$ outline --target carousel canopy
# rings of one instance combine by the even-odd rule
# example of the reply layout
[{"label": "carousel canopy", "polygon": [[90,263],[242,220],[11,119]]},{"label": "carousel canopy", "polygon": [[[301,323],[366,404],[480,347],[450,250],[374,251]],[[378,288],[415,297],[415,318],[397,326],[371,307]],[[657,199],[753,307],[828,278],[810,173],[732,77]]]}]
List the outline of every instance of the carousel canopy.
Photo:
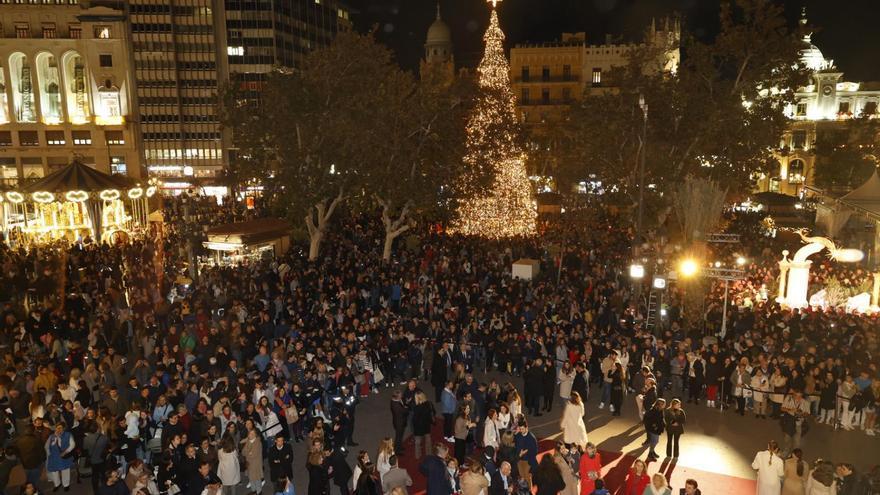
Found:
[{"label": "carousel canopy", "polygon": [[78,161],[73,161],[72,163],[57,171],[33,183],[20,188],[22,193],[33,193],[43,191],[54,193],[63,193],[69,191],[99,192],[104,190],[113,189],[125,190],[134,185],[128,179],[103,173]]}]

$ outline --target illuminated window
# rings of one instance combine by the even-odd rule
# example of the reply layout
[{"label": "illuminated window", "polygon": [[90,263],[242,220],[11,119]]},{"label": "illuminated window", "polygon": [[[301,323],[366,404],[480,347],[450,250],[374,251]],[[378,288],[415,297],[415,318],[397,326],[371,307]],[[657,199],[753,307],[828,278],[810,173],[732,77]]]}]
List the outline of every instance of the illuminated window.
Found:
[{"label": "illuminated window", "polygon": [[227,49],[227,55],[232,56],[243,56],[244,54],[244,47],[242,46],[228,46]]},{"label": "illuminated window", "polygon": [[16,38],[29,38],[30,36],[29,25],[26,23],[16,23],[15,28]]},{"label": "illuminated window", "polygon": [[46,140],[48,145],[53,146],[62,146],[66,144],[66,140],[64,131],[46,131]]},{"label": "illuminated window", "polygon": [[124,135],[122,131],[106,131],[105,134],[107,145],[125,145]]},{"label": "illuminated window", "polygon": [[39,139],[37,131],[19,131],[19,141],[21,146],[39,146]]},{"label": "illuminated window", "polygon": [[43,38],[57,38],[56,26],[53,22],[52,24],[44,24],[42,27],[42,34]]},{"label": "illuminated window", "polygon": [[602,69],[600,68],[593,68],[592,71],[592,85],[595,86],[600,86],[602,81]]},{"label": "illuminated window", "polygon": [[798,103],[796,109],[796,116],[806,116],[807,112],[807,104],[805,103]]},{"label": "illuminated window", "polygon": [[72,131],[73,143],[75,145],[92,145],[91,135],[90,131]]},{"label": "illuminated window", "polygon": [[111,174],[127,175],[127,168],[124,156],[112,156],[110,162]]},{"label": "illuminated window", "polygon": [[799,159],[795,159],[790,162],[788,172],[788,179],[789,183],[794,184],[799,184],[804,182],[805,166],[804,160]]},{"label": "illuminated window", "polygon": [[111,39],[111,32],[110,27],[106,26],[96,26],[94,29],[94,37],[100,39]]}]

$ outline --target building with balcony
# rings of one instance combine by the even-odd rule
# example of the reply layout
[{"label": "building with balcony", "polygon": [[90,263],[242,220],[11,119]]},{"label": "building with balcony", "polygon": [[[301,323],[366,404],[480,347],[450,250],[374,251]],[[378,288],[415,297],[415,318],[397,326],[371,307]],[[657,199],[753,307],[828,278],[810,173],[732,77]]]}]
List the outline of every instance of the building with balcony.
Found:
[{"label": "building with balcony", "polygon": [[7,183],[42,177],[70,163],[73,156],[78,155],[81,162],[104,172],[139,177],[143,176],[141,158],[137,150],[139,130],[136,107],[133,102],[133,84],[124,11],[114,2],[66,0],[52,0],[39,3],[0,3],[0,143],[0,178]]},{"label": "building with balcony", "polygon": [[607,36],[604,44],[589,44],[585,33],[563,33],[560,41],[534,44],[518,44],[510,51],[511,82],[513,91],[518,100],[518,110],[522,122],[533,127],[554,119],[559,119],[572,102],[585,96],[615,89],[614,82],[608,77],[613,68],[624,66],[629,62],[629,56],[635,50],[658,46],[657,71],[676,72],[680,59],[679,45],[680,37],[680,22],[676,19],[664,19],[658,28],[656,23],[652,23],[642,43],[615,43]]},{"label": "building with balcony", "polygon": [[[865,83],[847,81],[831,59],[826,59],[818,48],[811,43],[811,34],[804,34],[805,47],[801,53],[801,61],[811,72],[810,79],[807,84],[796,91],[796,103],[790,105],[784,110],[791,122],[781,140],[776,156],[779,168],[775,174],[761,176],[758,181],[758,190],[776,192],[797,196],[803,195],[807,188],[815,187],[816,161],[815,147],[818,137],[823,133],[844,131],[848,120],[862,116],[873,118],[877,116],[880,102],[880,83],[874,82]],[[801,22],[806,25],[806,18]]]}]

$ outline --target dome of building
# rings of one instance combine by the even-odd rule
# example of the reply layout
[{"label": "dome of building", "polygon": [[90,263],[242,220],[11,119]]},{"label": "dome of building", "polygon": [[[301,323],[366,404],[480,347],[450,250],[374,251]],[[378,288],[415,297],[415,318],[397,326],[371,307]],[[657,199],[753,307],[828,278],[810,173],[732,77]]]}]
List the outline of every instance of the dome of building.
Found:
[{"label": "dome of building", "polygon": [[452,40],[451,31],[447,24],[441,19],[440,14],[439,4],[438,2],[437,11],[437,15],[436,19],[429,28],[427,35],[426,44],[432,45],[435,44],[451,44]]},{"label": "dome of building", "polygon": [[451,43],[451,31],[445,22],[438,18],[429,28],[426,42],[430,44],[435,43]]}]

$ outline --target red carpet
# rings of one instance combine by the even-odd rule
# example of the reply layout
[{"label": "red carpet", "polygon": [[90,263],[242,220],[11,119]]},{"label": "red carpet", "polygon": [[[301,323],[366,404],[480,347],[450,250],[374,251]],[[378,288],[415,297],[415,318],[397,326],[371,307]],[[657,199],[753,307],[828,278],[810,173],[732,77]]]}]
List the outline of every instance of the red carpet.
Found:
[{"label": "red carpet", "polygon": [[[702,493],[716,495],[742,495],[756,493],[756,484],[754,480],[741,478],[680,466],[670,461],[656,461],[648,464],[649,475],[661,471],[674,489],[672,493],[677,494],[679,489],[684,487],[685,480],[694,479],[698,481]],[[627,474],[636,457],[618,452],[611,452],[600,450],[603,465],[602,474],[607,486],[612,493],[622,492]],[[413,459],[414,445],[411,437],[405,441],[405,453],[400,459],[400,466],[408,471],[413,479],[413,486],[409,492],[413,495],[419,495],[425,493],[425,480],[418,469],[420,459]],[[555,442],[542,439],[539,443],[539,457],[553,450]],[[432,436],[432,442],[442,441],[442,421],[437,421]],[[449,445],[450,453],[454,446]]]}]

